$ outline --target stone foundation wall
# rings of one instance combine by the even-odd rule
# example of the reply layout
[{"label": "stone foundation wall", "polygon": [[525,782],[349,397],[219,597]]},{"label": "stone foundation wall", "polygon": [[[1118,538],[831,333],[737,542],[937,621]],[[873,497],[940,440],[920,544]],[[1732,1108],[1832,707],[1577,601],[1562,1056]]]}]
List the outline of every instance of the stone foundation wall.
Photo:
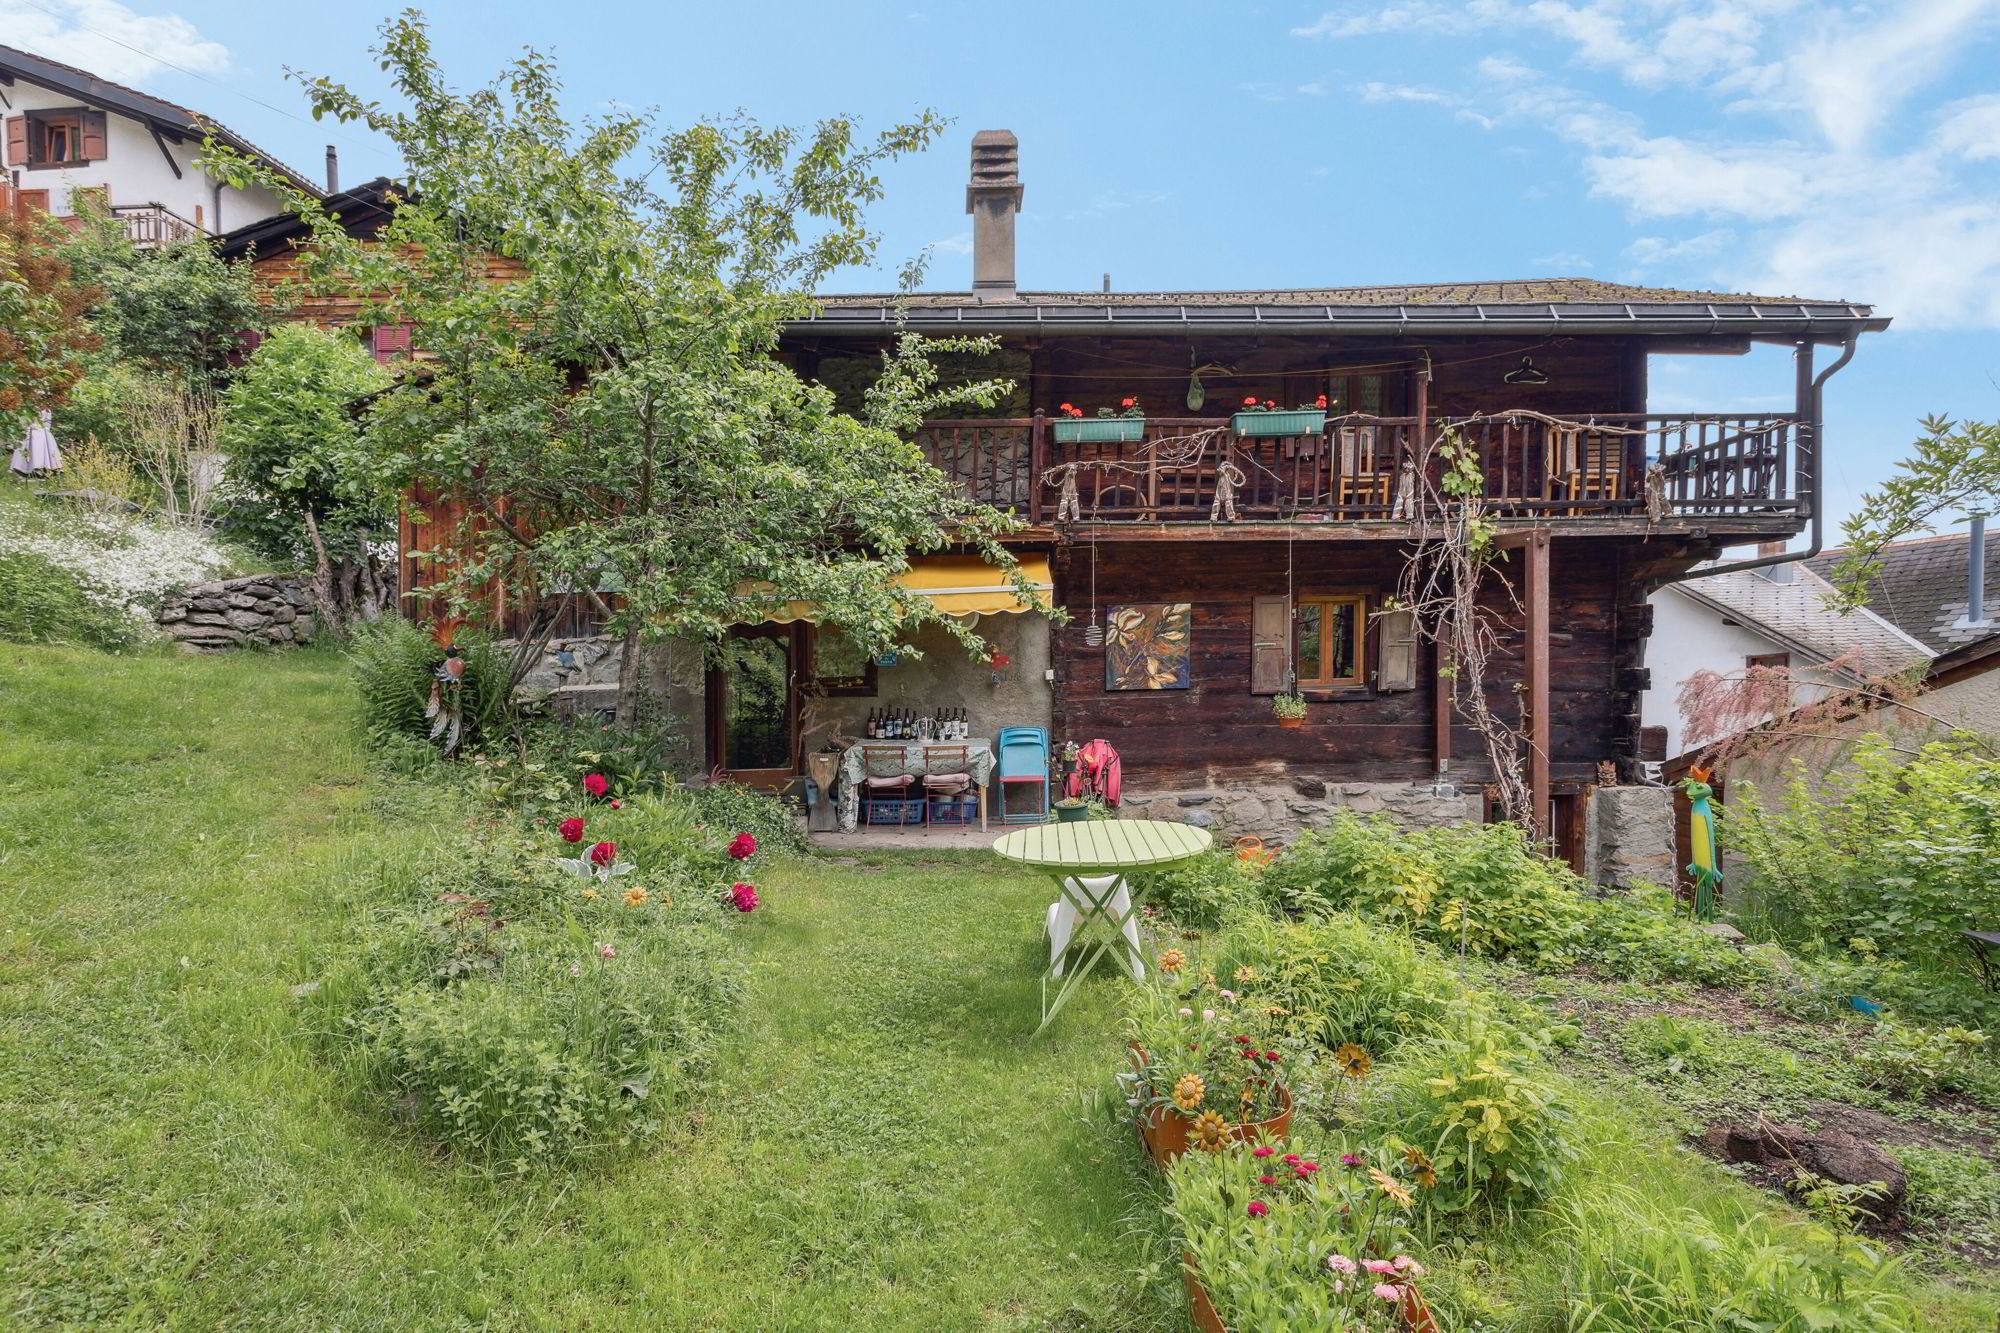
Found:
[{"label": "stone foundation wall", "polygon": [[1642,881],[1670,887],[1675,881],[1675,863],[1673,790],[1661,786],[1600,786],[1592,792],[1587,815],[1585,877],[1596,884],[1611,886],[1628,885]]},{"label": "stone foundation wall", "polygon": [[1303,778],[1287,782],[1242,784],[1229,787],[1172,791],[1141,791],[1128,785],[1122,796],[1125,817],[1173,820],[1208,828],[1224,838],[1252,835],[1269,840],[1288,841],[1307,828],[1325,825],[1339,809],[1361,814],[1385,814],[1408,828],[1463,823],[1480,816],[1480,792],[1464,789],[1449,797],[1434,796],[1430,783],[1392,782],[1345,782]]},{"label": "stone foundation wall", "polygon": [[216,652],[257,645],[278,647],[307,644],[317,630],[305,581],[291,575],[260,574],[198,585],[167,596],[157,619],[162,630],[188,652]]}]

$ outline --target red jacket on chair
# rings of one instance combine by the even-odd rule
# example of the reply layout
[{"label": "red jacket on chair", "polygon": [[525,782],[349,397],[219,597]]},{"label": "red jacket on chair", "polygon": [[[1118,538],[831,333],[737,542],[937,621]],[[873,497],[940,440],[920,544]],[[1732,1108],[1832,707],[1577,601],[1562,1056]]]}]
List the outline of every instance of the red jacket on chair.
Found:
[{"label": "red jacket on chair", "polygon": [[1116,750],[1104,739],[1093,739],[1079,749],[1076,765],[1066,779],[1065,794],[1070,797],[1095,796],[1114,807],[1120,803],[1122,774],[1120,760]]}]

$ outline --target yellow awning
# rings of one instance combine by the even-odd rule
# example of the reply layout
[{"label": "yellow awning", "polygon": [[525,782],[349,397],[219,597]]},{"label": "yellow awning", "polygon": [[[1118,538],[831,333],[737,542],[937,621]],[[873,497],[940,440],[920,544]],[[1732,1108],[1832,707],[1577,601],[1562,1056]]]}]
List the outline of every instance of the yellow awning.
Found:
[{"label": "yellow awning", "polygon": [[[929,598],[941,613],[952,616],[1021,613],[1034,609],[1022,601],[1009,577],[980,556],[920,556],[897,579],[898,585]],[[1039,554],[1022,554],[1018,558],[1022,574],[1046,599],[1053,596],[1053,580],[1048,556]],[[782,613],[767,617],[769,622],[782,623],[817,619],[817,609],[811,602],[791,601]]]}]

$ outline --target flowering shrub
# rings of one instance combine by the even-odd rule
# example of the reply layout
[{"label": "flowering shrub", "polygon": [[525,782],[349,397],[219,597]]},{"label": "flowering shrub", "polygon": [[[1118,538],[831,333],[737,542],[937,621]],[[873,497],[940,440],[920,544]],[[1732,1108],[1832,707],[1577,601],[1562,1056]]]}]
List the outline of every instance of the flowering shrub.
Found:
[{"label": "flowering shrub", "polygon": [[154,616],[165,593],[226,575],[234,569],[233,561],[203,530],[124,514],[65,512],[59,527],[44,521],[24,521],[11,509],[6,523],[0,523],[0,556],[29,556],[65,572],[92,606],[127,618],[136,634],[151,634]]},{"label": "flowering shrub", "polygon": [[1216,1153],[1190,1153],[1169,1166],[1170,1210],[1193,1268],[1225,1326],[1240,1333],[1298,1329],[1396,1329],[1421,1307],[1412,1292],[1425,1267],[1409,1255],[1408,1215],[1417,1194],[1423,1193],[1421,1156],[1349,1144],[1335,1138],[1322,1144],[1296,1139],[1281,1143],[1238,1144]]},{"label": "flowering shrub", "polygon": [[1283,1075],[1285,1055],[1278,1045],[1274,1016],[1260,999],[1169,968],[1163,955],[1160,980],[1143,991],[1127,1030],[1138,1055],[1133,1070],[1118,1077],[1128,1106],[1143,1121],[1169,1110],[1191,1120],[1190,1143],[1212,1151],[1231,1138],[1232,1126],[1252,1125],[1275,1117],[1284,1108]]},{"label": "flowering shrub", "polygon": [[38,555],[22,551],[0,552],[0,639],[29,643],[69,642],[115,652],[142,642],[148,629],[120,607],[107,606],[96,590],[87,587],[67,570]]}]

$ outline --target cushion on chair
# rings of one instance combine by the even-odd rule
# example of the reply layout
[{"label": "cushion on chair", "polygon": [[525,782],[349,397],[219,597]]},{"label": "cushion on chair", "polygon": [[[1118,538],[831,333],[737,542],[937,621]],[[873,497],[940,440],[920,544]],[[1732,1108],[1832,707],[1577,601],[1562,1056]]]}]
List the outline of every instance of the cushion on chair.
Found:
[{"label": "cushion on chair", "polygon": [[962,791],[971,785],[972,779],[969,773],[957,773],[953,774],[932,774],[924,776],[924,784],[927,789],[934,790]]},{"label": "cushion on chair", "polygon": [[914,781],[914,776],[906,774],[894,776],[868,776],[864,778],[865,786],[876,789],[900,789],[910,786]]}]

